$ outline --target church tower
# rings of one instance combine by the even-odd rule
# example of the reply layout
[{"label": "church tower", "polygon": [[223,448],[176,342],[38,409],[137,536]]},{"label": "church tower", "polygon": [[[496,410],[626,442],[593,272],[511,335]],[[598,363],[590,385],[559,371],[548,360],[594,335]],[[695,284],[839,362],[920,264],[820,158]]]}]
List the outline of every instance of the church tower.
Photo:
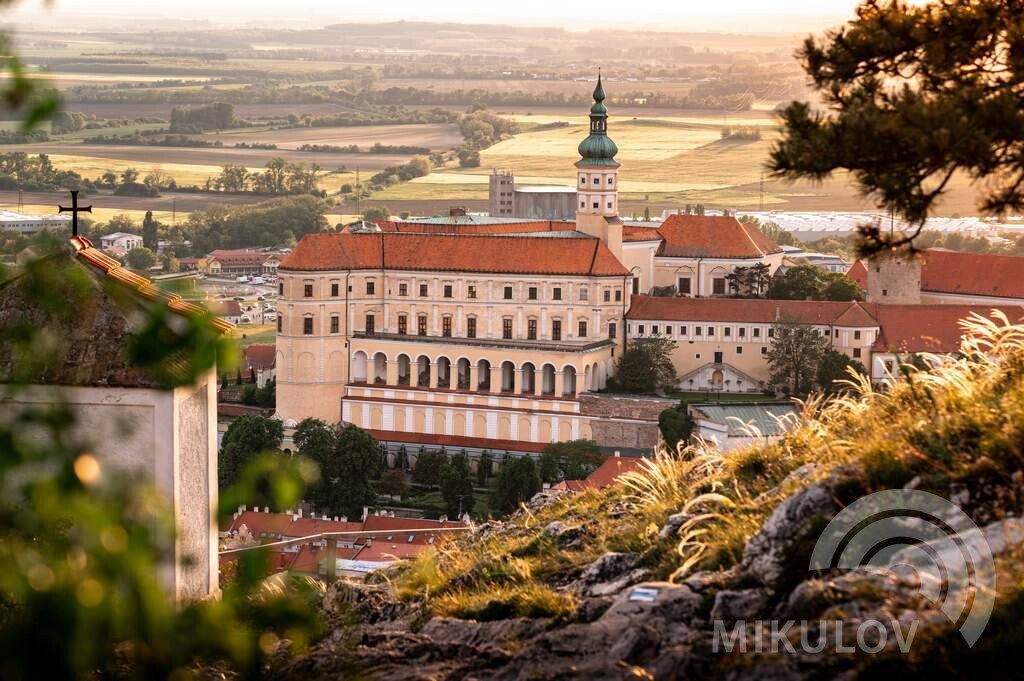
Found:
[{"label": "church tower", "polygon": [[622,261],[622,223],[618,216],[618,169],[620,165],[614,158],[618,151],[617,147],[608,135],[607,128],[608,112],[604,104],[605,94],[600,73],[593,95],[594,103],[590,111],[590,129],[588,137],[581,142],[578,148],[581,159],[575,163],[577,170],[577,201],[576,222],[577,230],[598,237],[604,241],[615,256]]}]

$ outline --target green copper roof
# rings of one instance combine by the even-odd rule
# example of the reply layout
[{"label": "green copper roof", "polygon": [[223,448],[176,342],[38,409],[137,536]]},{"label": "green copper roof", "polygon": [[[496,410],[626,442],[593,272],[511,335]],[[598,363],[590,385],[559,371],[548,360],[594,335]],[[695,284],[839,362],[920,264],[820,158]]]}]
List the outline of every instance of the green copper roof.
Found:
[{"label": "green copper roof", "polygon": [[590,111],[590,135],[580,143],[578,149],[581,159],[576,162],[575,166],[599,166],[616,167],[620,165],[614,158],[618,151],[617,147],[607,134],[607,109],[603,102],[606,96],[604,90],[600,73],[593,95],[594,103]]}]

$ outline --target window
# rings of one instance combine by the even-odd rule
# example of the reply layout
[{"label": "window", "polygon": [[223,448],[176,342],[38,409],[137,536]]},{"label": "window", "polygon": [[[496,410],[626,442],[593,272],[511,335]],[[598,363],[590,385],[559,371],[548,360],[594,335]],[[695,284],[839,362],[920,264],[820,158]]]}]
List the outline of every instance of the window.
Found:
[{"label": "window", "polygon": [[527,319],[527,340],[537,340],[537,319]]},{"label": "window", "polygon": [[467,291],[467,297],[470,299],[477,299],[477,290],[475,285],[469,285]]},{"label": "window", "polygon": [[883,289],[882,292],[882,296],[887,296],[887,289]]},{"label": "window", "polygon": [[715,351],[714,354],[714,363],[719,364],[723,363],[723,352],[719,351]]},{"label": "window", "polygon": [[767,355],[767,350],[768,350],[766,346],[761,346],[760,352],[761,350],[761,355]]},{"label": "window", "polygon": [[860,340],[861,338],[861,331],[859,330],[855,330],[853,334],[854,339],[856,340]]},{"label": "window", "polygon": [[399,291],[398,295],[403,297],[408,295],[408,284],[404,283],[399,283]]},{"label": "window", "polygon": [[885,360],[884,363],[885,371],[888,373],[892,373],[894,367],[893,365],[893,361],[891,360]]},{"label": "window", "polygon": [[584,179],[586,178],[581,176],[580,179],[580,183],[581,185],[585,185],[586,180]]},{"label": "window", "polygon": [[852,353],[853,357],[856,358],[860,358],[861,356],[861,349],[859,348],[853,348]]},{"label": "window", "polygon": [[561,341],[561,320],[552,320],[552,340],[557,341]]},{"label": "window", "polygon": [[452,317],[447,315],[442,317],[442,336],[447,337],[451,337],[452,333]]},{"label": "window", "polygon": [[738,330],[738,336],[741,338],[745,338],[746,334],[746,328],[744,327],[739,327]]},{"label": "window", "polygon": [[503,318],[503,326],[502,335],[503,339],[512,339],[512,318]]},{"label": "window", "polygon": [[398,333],[402,335],[407,335],[407,315],[403,314],[398,314]]},{"label": "window", "polygon": [[278,316],[277,321],[277,330],[278,332],[282,332],[283,326],[283,318],[282,316]]},{"label": "window", "polygon": [[616,289],[615,292],[615,302],[621,302],[622,298],[622,293],[621,289]]},{"label": "window", "polygon": [[538,291],[537,287],[532,287],[532,286],[528,288],[528,300],[536,300],[538,296]]},{"label": "window", "polygon": [[731,327],[725,327],[724,330],[724,337],[731,337]]},{"label": "window", "polygon": [[659,325],[652,325],[652,334],[655,335],[659,334]]},{"label": "window", "polygon": [[443,287],[443,297],[448,298],[452,298],[453,294],[453,288],[451,284],[445,284]]},{"label": "window", "polygon": [[708,327],[707,328],[707,336],[712,338],[715,334],[715,328],[710,326]]},{"label": "window", "polygon": [[312,335],[313,331],[313,321],[312,317],[304,317],[303,322],[303,331],[304,335]]},{"label": "window", "polygon": [[759,338],[761,329],[759,328],[753,328],[752,331],[752,336],[755,338]]},{"label": "window", "polygon": [[304,297],[310,298],[313,297],[313,283],[305,283],[304,286]]},{"label": "window", "polygon": [[607,204],[607,208],[611,209],[612,207],[612,203],[610,200]]},{"label": "window", "polygon": [[743,353],[743,347],[741,346],[736,346],[736,354],[738,355]]},{"label": "window", "polygon": [[339,294],[339,284],[335,282],[331,282],[331,296],[336,298]]},{"label": "window", "polygon": [[579,301],[587,301],[589,298],[589,293],[588,288],[582,286],[579,290]]},{"label": "window", "polygon": [[595,185],[599,185],[600,181],[599,177],[594,177],[593,180],[593,184]]},{"label": "window", "polygon": [[774,330],[773,328],[769,328],[767,332],[768,339],[769,338],[773,338],[774,336]]},{"label": "window", "polygon": [[[632,283],[632,292],[634,295],[639,294],[640,290],[640,283],[639,278],[633,278]],[[618,296],[617,299],[618,301]]]},{"label": "window", "polygon": [[608,185],[612,185],[614,181],[614,178],[611,176],[610,175],[607,179],[607,183]]},{"label": "window", "polygon": [[587,320],[579,320],[578,325],[578,337],[583,338],[587,337]]},{"label": "window", "polygon": [[332,315],[330,319],[330,333],[335,334],[339,333],[339,325],[340,323],[338,315]]},{"label": "window", "polygon": [[604,302],[610,302],[610,296],[611,292],[610,289],[606,288],[603,291],[603,298]]},{"label": "window", "polygon": [[553,300],[562,300],[562,290],[559,286],[552,289],[552,296]]},{"label": "window", "polygon": [[594,201],[592,206],[594,210],[599,208],[599,202]]},{"label": "window", "polygon": [[702,335],[702,327],[699,326],[695,326],[694,331],[694,335],[698,337]]},{"label": "window", "polygon": [[418,335],[423,336],[427,336],[427,317],[424,313],[418,316],[417,323],[417,331]]},{"label": "window", "polygon": [[617,327],[615,323],[608,323],[608,337],[613,340],[616,339],[616,335]]},{"label": "window", "polygon": [[369,279],[366,283],[366,295],[373,295],[375,292],[375,282]]},{"label": "window", "polygon": [[585,208],[585,203],[586,202],[582,201],[580,203],[580,208]]},{"label": "window", "polygon": [[373,335],[375,332],[375,317],[371,314],[367,314],[365,317],[365,331],[367,335]]},{"label": "window", "polygon": [[682,336],[686,336],[687,334],[687,326],[683,325],[682,324],[679,328],[679,335]]},{"label": "window", "polygon": [[713,295],[724,295],[726,292],[726,282],[725,278],[721,277],[715,277],[713,280]]},{"label": "window", "polygon": [[283,282],[279,282],[279,295],[283,296],[284,294],[284,284]]},{"label": "window", "polygon": [[689,295],[691,292],[691,279],[688,277],[680,277],[678,280],[677,290],[679,294],[685,295]]},{"label": "window", "polygon": [[419,284],[419,297],[428,297],[428,284],[424,283]]},{"label": "window", "polygon": [[512,293],[513,289],[512,286],[504,286],[504,294],[503,296],[505,300],[512,300]]},{"label": "window", "polygon": [[467,320],[467,338],[476,338],[477,322],[476,317],[468,317]]},{"label": "window", "polygon": [[645,325],[641,324],[642,325],[638,325],[638,335],[642,336],[645,332]]}]

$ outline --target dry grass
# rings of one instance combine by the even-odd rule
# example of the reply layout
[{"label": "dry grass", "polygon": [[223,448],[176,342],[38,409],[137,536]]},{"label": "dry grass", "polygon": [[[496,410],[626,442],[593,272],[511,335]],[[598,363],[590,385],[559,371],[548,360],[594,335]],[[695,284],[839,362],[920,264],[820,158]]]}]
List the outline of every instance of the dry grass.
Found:
[{"label": "dry grass", "polygon": [[[404,598],[421,601],[430,612],[461,617],[526,615],[570,618],[574,601],[558,588],[606,550],[638,552],[654,578],[679,578],[691,569],[721,569],[737,563],[748,539],[758,530],[776,505],[808,480],[786,480],[789,474],[807,462],[819,464],[814,477],[824,477],[839,464],[859,463],[858,489],[869,492],[903,485],[913,477],[920,477],[920,488],[947,493],[950,483],[984,475],[1009,483],[1009,475],[1024,466],[1024,329],[995,312],[992,318],[973,317],[962,322],[966,333],[960,357],[928,357],[935,367],[924,372],[905,365],[903,378],[884,391],[875,390],[866,380],[852,381],[847,395],[828,401],[816,397],[805,402],[799,425],[779,440],[720,456],[699,447],[660,452],[643,468],[604,490],[560,497],[533,513],[521,510],[514,522],[489,535],[453,542],[403,568],[394,580]],[[578,547],[560,550],[542,529],[555,519],[580,527],[584,539]],[[675,538],[660,539],[657,532],[670,513],[689,514]]]}]

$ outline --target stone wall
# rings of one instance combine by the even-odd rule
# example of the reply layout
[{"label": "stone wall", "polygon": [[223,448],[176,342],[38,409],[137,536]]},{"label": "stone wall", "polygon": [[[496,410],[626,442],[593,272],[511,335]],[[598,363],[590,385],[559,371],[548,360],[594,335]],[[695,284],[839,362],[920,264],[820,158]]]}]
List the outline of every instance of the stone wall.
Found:
[{"label": "stone wall", "polygon": [[593,438],[600,447],[653,450],[659,440],[658,417],[663,410],[677,405],[675,400],[664,398],[611,395],[585,394],[580,396],[581,414],[589,418]]}]

